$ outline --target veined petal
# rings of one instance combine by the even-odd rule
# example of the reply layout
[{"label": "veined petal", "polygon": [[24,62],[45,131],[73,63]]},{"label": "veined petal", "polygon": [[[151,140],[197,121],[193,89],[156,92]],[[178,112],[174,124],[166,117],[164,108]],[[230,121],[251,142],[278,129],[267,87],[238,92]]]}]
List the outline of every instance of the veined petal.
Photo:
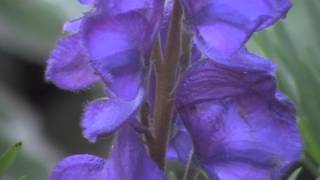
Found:
[{"label": "veined petal", "polygon": [[204,53],[211,58],[217,58],[226,57],[231,55],[244,46],[244,45],[254,32],[264,29],[285,16],[291,6],[290,0],[241,0],[237,1],[229,0],[183,0],[184,8],[188,19],[187,21],[191,26],[196,36],[195,41],[198,46],[202,51]]},{"label": "veined petal", "polygon": [[82,119],[81,125],[83,129],[83,134],[89,141],[94,142],[100,137],[108,136],[110,134],[114,132],[121,127],[124,123],[128,121],[137,109],[141,103],[144,94],[141,88],[136,97],[131,101],[127,101],[120,98],[115,97],[110,99],[100,99],[92,102],[86,107],[85,112]]},{"label": "veined petal", "polygon": [[251,91],[260,93],[265,95],[268,94],[274,94],[276,90],[276,85],[273,77],[275,66],[269,61],[244,51],[240,51],[242,52],[228,59],[220,60],[204,60],[195,62],[189,70],[185,74],[182,82],[178,89],[179,95],[177,99],[180,104],[188,104],[193,102],[202,101],[214,98],[214,99],[225,98],[242,94],[250,89]]},{"label": "veined petal", "polygon": [[62,89],[74,91],[80,90],[86,88],[97,81],[99,79],[94,70],[89,63],[89,59],[87,55],[82,47],[79,36],[78,34],[74,34],[63,38],[57,43],[57,47],[53,51],[50,56],[47,67],[46,72],[46,80],[53,82],[57,86]]},{"label": "veined petal", "polygon": [[151,40],[149,34],[150,26],[144,17],[137,13],[132,12],[120,15],[110,18],[102,15],[92,16],[86,19],[83,32],[84,36],[85,44],[92,60],[92,64],[107,85],[111,92],[122,98],[129,100],[135,97],[142,83],[142,62],[144,58],[146,49],[150,48]]},{"label": "veined petal", "polygon": [[[243,66],[242,62],[236,61],[233,63],[220,64],[219,62],[211,60],[207,60],[194,64],[185,75],[177,94],[179,113],[192,138],[195,153],[196,157],[207,172],[211,179],[280,179],[292,164],[299,160],[302,150],[302,144],[296,122],[294,109],[292,104],[287,98],[277,91],[273,74],[268,71],[269,67],[264,70]],[[188,91],[190,98],[185,96]],[[194,87],[201,89],[201,91],[197,91]]]},{"label": "veined petal", "polygon": [[108,179],[121,180],[165,180],[166,178],[164,174],[158,167],[150,158],[147,153],[143,143],[140,136],[136,133],[130,125],[125,125],[119,131],[115,140],[109,157],[108,162],[104,168],[103,176],[110,178]]},{"label": "veined petal", "polygon": [[140,14],[136,12],[131,12],[129,13],[121,14],[113,17],[109,17],[101,13],[97,14],[87,17],[84,23],[83,28],[83,35],[85,43],[90,55],[94,59],[100,59],[126,50],[139,49],[143,50],[142,47],[147,46],[144,44],[150,44],[150,40],[149,33],[151,28],[146,18]]},{"label": "veined petal", "polygon": [[[300,159],[302,148],[301,141],[296,123],[293,109],[291,104],[286,100],[282,99],[281,101],[276,97],[271,100],[260,95],[253,93],[239,96],[225,100],[213,100],[188,106],[181,110],[187,127],[192,137],[196,156],[211,177],[217,176],[220,179],[245,179],[250,177],[252,179],[280,179],[291,166]],[[278,93],[277,96],[284,97]]]},{"label": "veined petal", "polygon": [[163,6],[163,0],[98,0],[96,7],[102,11],[109,16],[114,16],[120,14],[126,13],[131,11],[140,12],[151,19],[155,18],[155,16],[157,16],[161,15],[162,10]]},{"label": "veined petal", "polygon": [[90,155],[74,155],[69,157],[68,157],[62,161],[56,166],[51,175],[49,179],[52,180],[76,180],[74,179],[81,180],[101,180],[101,172],[103,169],[105,162],[104,160],[96,156]]}]

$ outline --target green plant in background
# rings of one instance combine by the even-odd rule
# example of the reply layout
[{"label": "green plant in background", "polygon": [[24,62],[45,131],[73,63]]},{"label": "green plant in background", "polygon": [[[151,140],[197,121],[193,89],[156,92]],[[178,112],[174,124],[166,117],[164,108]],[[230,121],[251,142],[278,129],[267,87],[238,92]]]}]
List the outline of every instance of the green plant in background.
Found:
[{"label": "green plant in background", "polygon": [[0,156],[0,177],[3,177],[8,169],[12,166],[16,159],[20,151],[22,146],[22,142],[18,142],[12,146],[5,152],[1,155]]},{"label": "green plant in background", "polygon": [[320,121],[319,117],[320,103],[320,51],[319,53],[320,38],[318,34],[320,31],[320,6],[319,1],[311,0],[306,1],[295,1],[293,9],[287,20],[283,23],[279,23],[276,27],[260,33],[256,36],[254,42],[252,42],[252,48],[264,53],[266,57],[275,60],[278,65],[278,81],[281,89],[293,99],[297,107],[299,118],[299,125],[303,136],[305,152],[302,163],[316,176],[320,175],[319,169],[320,161]]}]

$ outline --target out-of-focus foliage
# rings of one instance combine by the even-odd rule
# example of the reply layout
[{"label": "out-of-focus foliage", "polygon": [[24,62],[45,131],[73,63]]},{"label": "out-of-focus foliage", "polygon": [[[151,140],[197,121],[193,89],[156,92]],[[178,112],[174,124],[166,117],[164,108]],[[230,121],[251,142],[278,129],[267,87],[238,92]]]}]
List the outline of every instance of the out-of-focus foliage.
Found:
[{"label": "out-of-focus foliage", "polygon": [[[14,142],[21,141],[24,143],[24,147],[15,162],[5,174],[5,179],[18,179],[18,177],[25,175],[34,180],[42,180],[47,178],[49,170],[53,165],[57,159],[58,154],[54,147],[50,144],[46,140],[39,125],[38,126],[39,117],[30,104],[27,103],[23,98],[12,92],[8,92],[8,89],[4,88],[0,85],[0,152],[4,152],[8,146]],[[12,162],[12,157],[8,159]],[[1,172],[1,164],[0,166],[0,174]]]},{"label": "out-of-focus foliage", "polygon": [[301,173],[302,169],[302,167],[301,167],[297,169],[289,176],[288,180],[298,180],[299,174]]},{"label": "out-of-focus foliage", "polygon": [[80,16],[84,8],[75,0],[32,0],[0,0],[0,48],[19,55],[31,57],[26,59],[41,60],[37,63],[44,63],[49,51],[53,46],[57,39],[57,37],[61,35],[61,26],[63,22],[70,19],[70,18]]},{"label": "out-of-focus foliage", "polygon": [[320,118],[319,120],[320,110],[320,53],[319,49],[320,45],[320,38],[319,34],[320,30],[320,1],[316,0],[307,0],[303,1],[295,0],[293,8],[289,13],[287,19],[268,30],[260,33],[256,35],[254,40],[251,45],[251,48],[263,54],[267,57],[275,61],[278,66],[278,80],[280,88],[295,102],[299,118],[299,125],[304,139],[305,149],[305,153],[303,158],[303,162],[306,167],[316,175],[319,175],[320,155]]},{"label": "out-of-focus foliage", "polygon": [[5,152],[1,155],[0,156],[0,177],[4,176],[5,172],[11,167],[15,160],[22,146],[22,144],[23,143],[19,142],[17,143],[11,147]]}]

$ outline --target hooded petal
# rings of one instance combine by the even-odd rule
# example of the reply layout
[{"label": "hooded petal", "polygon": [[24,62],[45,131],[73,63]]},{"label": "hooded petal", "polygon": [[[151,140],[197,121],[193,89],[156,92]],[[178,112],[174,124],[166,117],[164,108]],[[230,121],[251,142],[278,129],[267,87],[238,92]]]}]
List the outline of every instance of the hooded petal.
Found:
[{"label": "hooded petal", "polygon": [[[120,14],[126,13],[132,11],[139,12],[145,16],[148,19],[153,22],[158,21],[162,11],[163,5],[163,0],[97,0],[98,2],[96,6],[96,8],[97,8],[105,14],[109,16],[114,16]],[[160,22],[156,22],[154,23],[158,23]]]},{"label": "hooded petal", "polygon": [[[279,179],[288,169],[294,163],[299,160],[302,150],[301,140],[299,134],[296,122],[294,109],[291,103],[281,93],[276,91],[275,81],[272,73],[254,68],[250,70],[250,65],[246,68],[234,61],[234,65],[226,64],[221,64],[211,60],[207,60],[195,64],[186,74],[178,91],[178,100],[179,112],[182,119],[192,138],[196,157],[207,172],[211,179]],[[188,92],[190,98],[183,100]],[[198,91],[194,87],[202,90]]]},{"label": "hooded petal", "polygon": [[202,101],[210,99],[226,98],[232,96],[241,95],[249,89],[262,94],[274,94],[276,90],[275,81],[273,77],[274,71],[274,67],[271,62],[257,56],[250,54],[244,50],[230,58],[221,61],[215,60],[204,60],[193,63],[192,67],[184,74],[184,78],[178,89],[179,94],[178,98],[178,102],[182,104],[187,104],[198,101]]},{"label": "hooded petal", "polygon": [[188,19],[187,22],[191,25],[196,37],[195,42],[204,53],[211,58],[224,57],[231,55],[244,46],[244,45],[253,33],[269,26],[281,18],[284,18],[291,6],[290,0],[240,0],[236,1],[230,0],[183,0],[184,8]]},{"label": "hooded petal", "polygon": [[110,178],[108,179],[121,180],[165,180],[166,178],[164,174],[158,167],[150,158],[147,153],[141,138],[134,130],[130,125],[125,125],[119,131],[115,140],[109,157],[108,162],[104,168],[103,176]]},{"label": "hooded petal", "polygon": [[113,93],[122,98],[129,100],[135,97],[142,83],[142,62],[144,58],[144,52],[151,43],[150,36],[148,35],[150,27],[145,18],[138,13],[131,12],[126,14],[119,15],[111,18],[101,15],[92,16],[86,19],[83,32],[84,36],[85,44],[92,59],[92,64]]},{"label": "hooded petal", "polygon": [[101,172],[103,169],[105,162],[104,160],[98,157],[91,155],[74,155],[69,157],[68,157],[62,161],[56,166],[51,175],[49,179],[52,180],[76,180],[74,179],[81,180],[101,180]]},{"label": "hooded petal", "polygon": [[96,138],[107,136],[114,132],[130,119],[140,105],[143,98],[143,90],[141,89],[136,97],[131,101],[127,101],[120,98],[115,97],[110,99],[100,99],[92,102],[86,107],[85,112],[82,119],[81,125],[83,129],[83,134],[89,141],[94,142],[98,139]]},{"label": "hooded petal", "polygon": [[62,89],[74,91],[80,90],[89,86],[94,83],[99,79],[96,75],[94,70],[90,65],[88,57],[84,51],[82,47],[80,39],[78,34],[74,34],[63,38],[57,43],[57,47],[53,51],[50,56],[47,67],[46,72],[46,80],[53,82],[57,86]]}]

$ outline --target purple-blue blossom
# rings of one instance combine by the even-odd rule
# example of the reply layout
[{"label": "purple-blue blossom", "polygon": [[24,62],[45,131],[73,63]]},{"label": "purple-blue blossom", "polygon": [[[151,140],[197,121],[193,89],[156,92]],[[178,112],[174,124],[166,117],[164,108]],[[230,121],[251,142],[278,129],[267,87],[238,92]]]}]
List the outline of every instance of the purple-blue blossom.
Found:
[{"label": "purple-blue blossom", "polygon": [[[299,160],[302,152],[301,139],[299,135],[299,131],[296,125],[295,112],[293,105],[283,94],[276,89],[273,66],[270,62],[258,57],[244,51],[240,56],[235,58],[247,58],[233,61],[233,64],[217,62],[209,59],[197,62],[187,71],[178,90],[177,100],[178,106],[178,111],[192,138],[196,162],[206,171],[211,179],[281,179],[292,165]],[[180,149],[185,149],[185,144]]]},{"label": "purple-blue blossom", "polygon": [[59,164],[53,171],[50,180],[90,180],[105,180],[109,179],[120,180],[165,180],[166,178],[164,174],[152,160],[148,157],[147,152],[140,137],[129,123],[118,131],[114,140],[111,151],[107,159],[105,159],[92,155],[85,154],[79,155],[73,155],[68,157],[59,163]]},{"label": "purple-blue blossom", "polygon": [[185,15],[187,19],[187,24],[190,25],[195,37],[194,41],[204,54],[211,58],[224,58],[232,55],[242,48],[254,32],[259,31],[271,25],[281,18],[285,17],[291,6],[291,0],[241,0],[237,1],[229,0],[182,0],[185,11]]},{"label": "purple-blue blossom", "polygon": [[[267,179],[280,179],[300,158],[302,151],[302,144],[296,122],[294,107],[288,98],[277,89],[274,75],[275,67],[271,62],[249,52],[244,46],[253,33],[267,28],[285,16],[292,5],[289,0],[240,0],[236,2],[227,0],[78,0],[83,4],[91,7],[91,10],[78,19],[65,23],[64,28],[69,34],[59,40],[49,59],[45,77],[61,89],[77,91],[89,88],[93,84],[99,82],[104,84],[106,97],[88,103],[83,114],[81,123],[83,137],[93,143],[103,137],[116,134],[109,157],[105,159],[92,155],[78,155],[70,156],[58,163],[51,176],[51,180],[96,179],[133,180],[166,179],[162,160],[166,158],[180,161],[184,164],[193,163],[192,166],[205,171],[212,180]],[[185,44],[180,44],[180,38],[190,38],[190,49],[182,48]],[[140,114],[142,103],[150,107],[146,112]],[[174,128],[173,134],[169,134],[170,124]],[[183,62],[185,67],[179,67]],[[164,142],[163,147],[158,145]]]}]

